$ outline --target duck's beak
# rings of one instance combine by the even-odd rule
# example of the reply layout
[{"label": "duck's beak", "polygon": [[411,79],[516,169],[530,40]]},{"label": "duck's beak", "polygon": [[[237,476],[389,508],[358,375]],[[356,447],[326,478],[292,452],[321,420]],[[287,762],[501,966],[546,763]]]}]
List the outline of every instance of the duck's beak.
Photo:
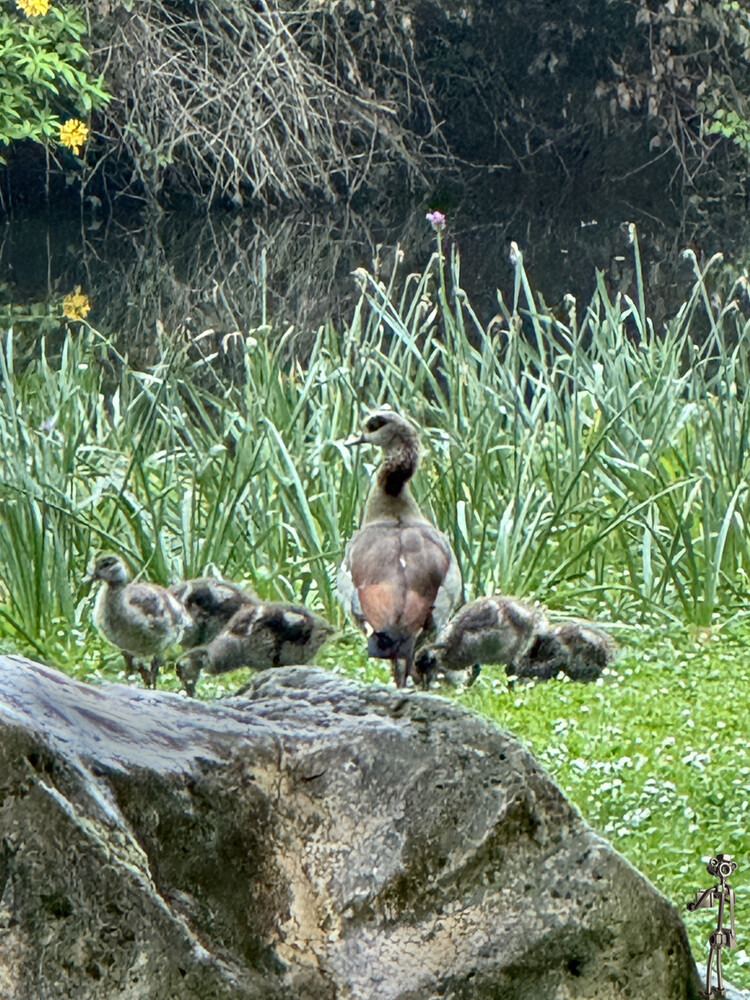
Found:
[{"label": "duck's beak", "polygon": [[360,445],[364,443],[367,443],[367,439],[366,435],[352,435],[343,442],[344,446],[349,448]]}]

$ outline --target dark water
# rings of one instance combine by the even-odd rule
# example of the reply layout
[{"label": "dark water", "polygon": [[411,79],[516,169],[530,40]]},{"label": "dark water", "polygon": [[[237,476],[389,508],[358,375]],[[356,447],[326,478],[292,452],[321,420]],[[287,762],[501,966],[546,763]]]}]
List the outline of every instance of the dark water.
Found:
[{"label": "dark water", "polygon": [[0,221],[0,319],[12,316],[22,338],[27,313],[60,315],[62,297],[80,285],[93,303],[89,321],[134,352],[150,352],[160,331],[195,337],[210,331],[202,340],[215,346],[226,335],[268,323],[281,331],[292,325],[302,337],[330,318],[343,324],[350,316],[359,293],[350,272],[361,267],[389,272],[397,244],[403,252],[402,272],[421,271],[435,247],[435,237],[424,216],[429,207],[440,207],[447,215],[446,243],[459,246],[463,285],[480,317],[486,322],[497,312],[497,288],[508,300],[512,295],[513,273],[508,254],[511,239],[520,245],[532,286],[553,308],[570,292],[584,303],[594,290],[597,268],[604,273],[610,292],[635,294],[633,252],[627,237],[627,222],[634,222],[638,230],[649,311],[657,326],[678,308],[692,282],[692,271],[681,250],[690,246],[702,261],[723,250],[727,267],[715,280],[720,284],[743,268],[750,242],[745,206],[670,188],[664,171],[646,169],[619,183],[563,185],[498,173],[458,195],[444,192],[384,211],[293,211],[266,216],[182,211],[105,214],[95,202],[21,210]]}]

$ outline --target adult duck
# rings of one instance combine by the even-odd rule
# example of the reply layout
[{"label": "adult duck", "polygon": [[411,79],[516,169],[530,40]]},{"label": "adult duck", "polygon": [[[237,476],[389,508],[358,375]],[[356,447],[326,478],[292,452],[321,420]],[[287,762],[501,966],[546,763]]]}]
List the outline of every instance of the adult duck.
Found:
[{"label": "adult duck", "polygon": [[445,622],[461,591],[461,575],[448,538],[424,516],[412,494],[410,484],[419,460],[418,436],[415,427],[405,418],[390,410],[378,410],[367,416],[360,436],[346,443],[350,446],[371,445],[382,449],[382,460],[368,494],[361,526],[348,543],[338,575],[338,591],[343,605],[366,636],[369,656],[390,660],[395,684],[402,688],[413,674],[416,645]]}]

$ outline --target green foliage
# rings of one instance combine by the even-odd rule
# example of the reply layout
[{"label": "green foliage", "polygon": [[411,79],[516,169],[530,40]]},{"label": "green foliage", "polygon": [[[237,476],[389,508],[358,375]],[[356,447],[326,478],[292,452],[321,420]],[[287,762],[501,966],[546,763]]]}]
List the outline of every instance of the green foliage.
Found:
[{"label": "green foliage", "polygon": [[44,16],[26,17],[19,11],[0,10],[0,143],[7,145],[16,140],[29,138],[42,142],[57,138],[61,121],[75,111],[85,115],[103,106],[109,99],[102,78],[91,77],[89,56],[85,45],[86,23],[80,11],[70,7],[51,7]]},{"label": "green foliage", "polygon": [[697,269],[693,295],[658,337],[644,314],[643,297],[610,299],[603,281],[581,319],[571,299],[564,320],[537,303],[518,255],[515,297],[484,330],[461,289],[458,257],[448,266],[438,252],[421,275],[400,276],[396,265],[386,283],[360,270],[361,297],[348,329],[320,328],[304,367],[289,361],[288,336],[273,340],[265,327],[255,331],[233,350],[241,377],[224,380],[208,358],[192,361],[188,347],[164,339],[164,360],[148,373],[132,369],[95,330],[68,336],[56,357],[41,339],[35,359],[16,370],[14,335],[8,333],[0,360],[0,579],[0,612],[16,642],[58,663],[77,658],[77,650],[56,638],[61,622],[88,635],[90,610],[81,578],[95,549],[115,548],[147,576],[162,582],[214,570],[251,583],[263,594],[310,599],[334,619],[340,615],[333,580],[344,546],[359,518],[373,454],[353,454],[340,443],[356,426],[361,408],[386,403],[405,410],[423,427],[424,460],[414,485],[419,499],[452,537],[469,595],[503,590],[595,616],[632,617],[649,613],[708,626],[719,611],[744,603],[750,569],[748,428],[750,424],[750,329],[730,297],[718,316],[712,312],[704,274]]},{"label": "green foliage", "polygon": [[750,121],[742,116],[735,110],[727,110],[723,108],[717,108],[713,113],[713,120],[706,126],[708,134],[716,134],[728,139],[746,151],[750,151]]},{"label": "green foliage", "polygon": [[[597,95],[609,96],[611,110],[645,110],[658,133],[651,142],[653,146],[670,146],[677,152],[688,175],[694,177],[706,163],[716,148],[728,148],[716,138],[726,138],[745,155],[750,147],[750,108],[747,97],[750,80],[748,57],[750,53],[750,12],[746,4],[713,0],[635,0],[636,47],[612,64],[614,79],[598,84]],[[640,39],[646,36],[649,53],[648,66],[642,63]]]}]

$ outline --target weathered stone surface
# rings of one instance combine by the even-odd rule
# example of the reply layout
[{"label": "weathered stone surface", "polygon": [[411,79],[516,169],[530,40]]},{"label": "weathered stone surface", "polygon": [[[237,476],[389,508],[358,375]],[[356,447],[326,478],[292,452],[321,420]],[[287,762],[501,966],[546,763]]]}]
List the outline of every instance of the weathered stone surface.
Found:
[{"label": "weathered stone surface", "polygon": [[213,704],[118,685],[84,686],[49,668],[13,657],[0,659],[0,996],[21,1000],[251,1000],[370,1000],[533,1000],[652,998],[683,1000],[696,996],[697,977],[677,910],[588,827],[526,750],[495,727],[434,696],[362,686],[314,668],[293,667],[261,674],[244,695]]}]

